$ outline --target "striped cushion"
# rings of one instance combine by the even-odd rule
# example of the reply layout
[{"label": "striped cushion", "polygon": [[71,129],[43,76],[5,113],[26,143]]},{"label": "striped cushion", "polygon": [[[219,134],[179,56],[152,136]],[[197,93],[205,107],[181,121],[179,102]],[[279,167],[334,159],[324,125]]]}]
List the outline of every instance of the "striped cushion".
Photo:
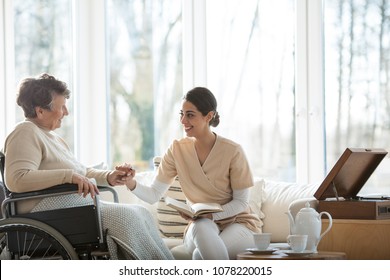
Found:
[{"label": "striped cushion", "polygon": [[[174,238],[182,238],[184,230],[189,222],[182,218],[178,212],[174,209],[170,207],[166,206],[163,196],[158,203],[157,208],[157,212],[158,226],[161,233],[163,237]],[[178,178],[176,177],[175,181],[169,188],[165,195],[184,202],[187,201],[182,191]],[[156,156],[153,161],[154,161],[155,168],[158,168],[161,158]]]},{"label": "striped cushion", "polygon": [[[164,198],[160,198],[162,199],[158,202],[157,211],[157,216],[159,229],[161,233],[164,237],[177,238],[182,238],[184,230],[186,227],[188,222],[180,216],[180,214],[174,209],[170,207],[166,206]],[[165,195],[171,197],[184,202],[187,200],[182,192],[178,179],[176,179],[174,183],[170,187]]]}]

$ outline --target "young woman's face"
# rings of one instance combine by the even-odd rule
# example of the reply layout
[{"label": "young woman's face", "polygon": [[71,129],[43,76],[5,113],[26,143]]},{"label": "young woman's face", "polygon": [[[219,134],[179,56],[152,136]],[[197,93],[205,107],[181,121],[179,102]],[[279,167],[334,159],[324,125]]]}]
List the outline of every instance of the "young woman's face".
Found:
[{"label": "young woman's face", "polygon": [[180,112],[180,120],[184,128],[185,133],[189,137],[197,137],[201,136],[204,132],[209,130],[209,120],[210,120],[208,115],[204,116],[202,114],[192,103],[188,101],[184,101],[182,105],[182,109]]},{"label": "young woman's face", "polygon": [[39,125],[49,130],[53,130],[58,128],[61,127],[61,124],[63,117],[69,115],[68,110],[66,106],[66,99],[64,96],[60,95],[54,95],[52,103],[51,110],[40,108],[37,110],[40,111],[36,114],[38,115],[37,120],[38,118]]}]

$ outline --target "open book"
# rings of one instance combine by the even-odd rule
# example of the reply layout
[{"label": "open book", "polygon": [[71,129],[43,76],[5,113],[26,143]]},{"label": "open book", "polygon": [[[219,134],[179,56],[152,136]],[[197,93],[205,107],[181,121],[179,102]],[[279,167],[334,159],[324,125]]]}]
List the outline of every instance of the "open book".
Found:
[{"label": "open book", "polygon": [[196,203],[191,206],[183,202],[177,200],[170,197],[165,197],[165,201],[166,205],[179,211],[187,215],[192,218],[196,218],[198,216],[203,214],[219,212],[223,211],[223,210],[220,204],[216,203]]}]

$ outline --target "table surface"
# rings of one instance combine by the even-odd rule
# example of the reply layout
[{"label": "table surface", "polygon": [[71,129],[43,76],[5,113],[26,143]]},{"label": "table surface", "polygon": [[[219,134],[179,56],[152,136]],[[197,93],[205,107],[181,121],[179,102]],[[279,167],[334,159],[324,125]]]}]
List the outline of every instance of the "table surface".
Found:
[{"label": "table surface", "polygon": [[305,255],[295,255],[293,256],[283,253],[283,251],[276,251],[271,254],[256,254],[249,252],[244,252],[237,255],[237,260],[342,260],[347,259],[346,253],[341,252],[334,252],[320,251],[316,253]]}]

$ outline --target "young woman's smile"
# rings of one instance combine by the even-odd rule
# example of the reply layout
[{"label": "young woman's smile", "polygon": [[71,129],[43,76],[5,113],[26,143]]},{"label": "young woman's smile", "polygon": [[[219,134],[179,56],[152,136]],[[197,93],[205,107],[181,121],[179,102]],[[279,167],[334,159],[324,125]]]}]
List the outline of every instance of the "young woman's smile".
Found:
[{"label": "young woman's smile", "polygon": [[209,128],[208,123],[206,117],[202,115],[202,114],[191,102],[185,101],[184,101],[182,106],[182,110],[180,112],[180,120],[183,126],[184,130],[189,137],[193,137],[197,136],[200,132],[204,130],[205,127]]}]

